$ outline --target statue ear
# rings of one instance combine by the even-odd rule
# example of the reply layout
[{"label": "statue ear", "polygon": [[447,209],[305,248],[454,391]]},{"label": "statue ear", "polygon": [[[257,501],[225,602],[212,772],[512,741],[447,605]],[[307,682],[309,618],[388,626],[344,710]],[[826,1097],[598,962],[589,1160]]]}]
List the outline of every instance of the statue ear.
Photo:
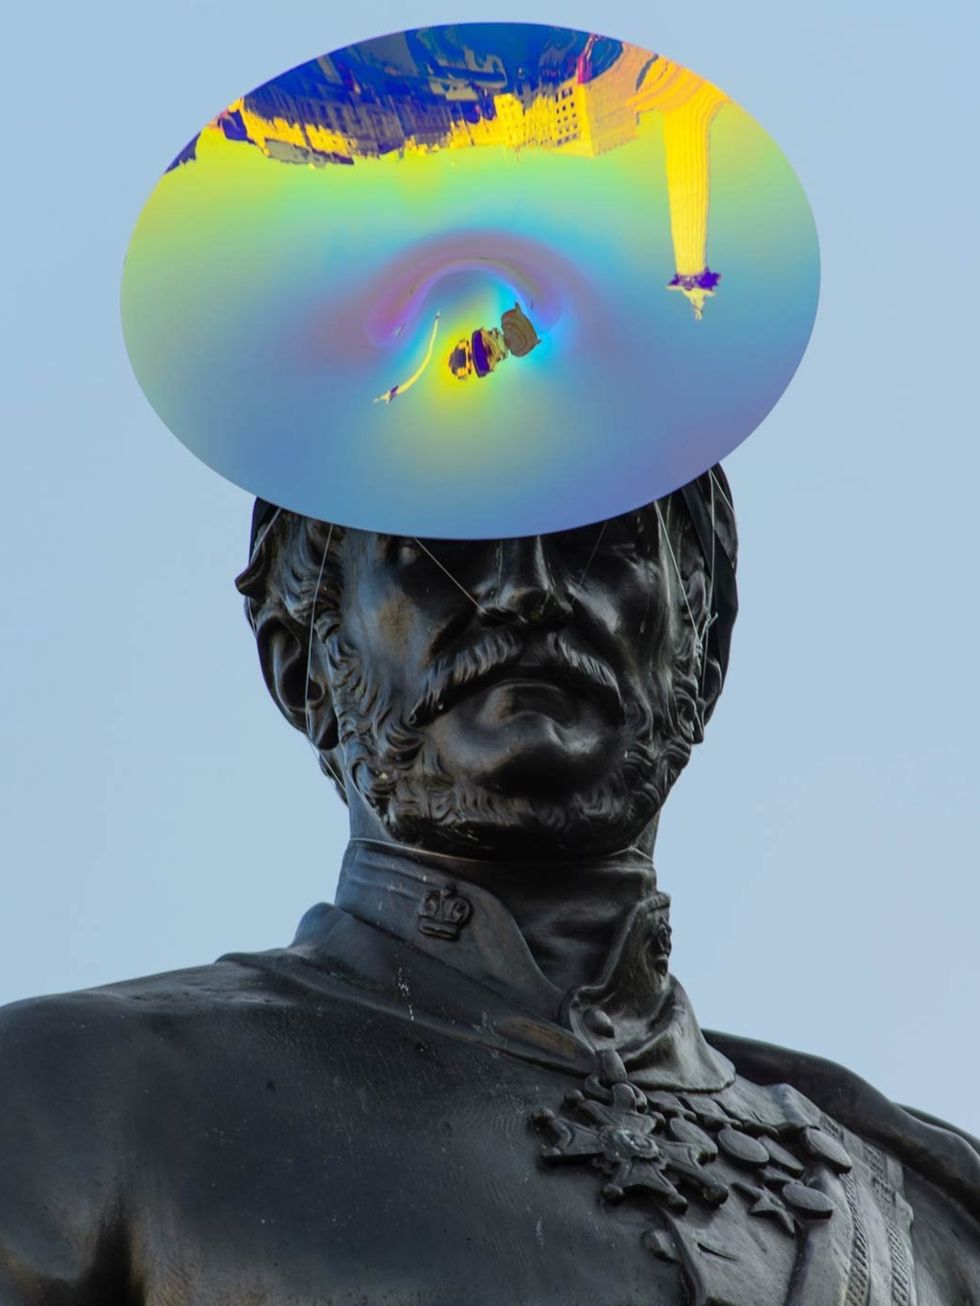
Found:
[{"label": "statue ear", "polygon": [[307,736],[318,750],[327,751],[335,747],[338,741],[337,721],[333,709],[328,685],[316,665],[310,666],[308,649],[290,625],[278,618],[272,618],[263,622],[256,635],[259,660],[266,686],[283,715],[293,726]]}]

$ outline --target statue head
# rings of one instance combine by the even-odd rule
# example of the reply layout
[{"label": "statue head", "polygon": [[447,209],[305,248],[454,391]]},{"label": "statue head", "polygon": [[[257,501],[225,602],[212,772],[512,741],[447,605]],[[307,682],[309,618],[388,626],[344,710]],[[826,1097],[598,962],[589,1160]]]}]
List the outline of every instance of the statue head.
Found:
[{"label": "statue head", "polygon": [[343,528],[259,504],[250,565],[237,580],[254,631],[267,688],[287,720],[311,739],[321,764],[351,808],[357,832],[472,857],[561,859],[608,854],[651,838],[662,803],[702,734],[722,686],[734,613],[735,525],[725,476],[717,469],[659,502],[601,523],[545,536],[469,541],[418,539]]}]

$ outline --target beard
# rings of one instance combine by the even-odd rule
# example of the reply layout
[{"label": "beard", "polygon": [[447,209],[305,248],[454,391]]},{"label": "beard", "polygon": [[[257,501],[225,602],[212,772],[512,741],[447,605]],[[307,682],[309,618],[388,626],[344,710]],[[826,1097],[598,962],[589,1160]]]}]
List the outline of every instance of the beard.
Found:
[{"label": "beard", "polygon": [[[503,792],[449,771],[425,726],[440,695],[428,684],[419,703],[408,709],[395,703],[389,686],[369,675],[355,649],[336,633],[329,639],[327,654],[344,771],[378,816],[393,841],[461,854],[532,857],[543,860],[606,854],[628,847],[657,815],[701,734],[703,705],[698,695],[698,660],[693,640],[682,634],[677,646],[651,664],[644,698],[628,697],[621,701],[624,737],[617,764],[597,779],[568,789],[559,798]],[[456,671],[462,685],[480,670],[486,654],[476,653]],[[515,636],[499,633],[501,657]]]}]

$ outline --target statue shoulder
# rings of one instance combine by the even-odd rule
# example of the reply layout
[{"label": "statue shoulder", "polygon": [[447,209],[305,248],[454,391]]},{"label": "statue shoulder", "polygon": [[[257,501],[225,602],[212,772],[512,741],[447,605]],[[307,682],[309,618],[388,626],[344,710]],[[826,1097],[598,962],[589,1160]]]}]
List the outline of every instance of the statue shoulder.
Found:
[{"label": "statue shoulder", "polygon": [[707,1041],[731,1060],[740,1076],[760,1084],[788,1083],[828,1115],[860,1137],[892,1154],[904,1167],[962,1205],[976,1221],[980,1222],[980,1142],[967,1132],[916,1109],[894,1103],[857,1074],[828,1059],[715,1031],[704,1031]]},{"label": "statue shoulder", "polygon": [[138,1173],[133,1162],[164,1145],[159,1121],[207,1094],[209,1075],[224,1073],[230,1079],[289,998],[272,975],[226,961],[89,989],[23,1000],[0,1008],[0,1300],[7,1305],[39,1301],[51,1276],[74,1286],[99,1282],[92,1300],[121,1300],[125,1294],[116,1283],[93,1278],[103,1266],[124,1274],[126,1237],[122,1222]]},{"label": "statue shoulder", "polygon": [[148,1045],[163,1036],[171,1043],[196,1023],[233,1022],[236,1014],[290,1000],[273,970],[237,964],[234,960],[222,958],[217,962],[120,981],[88,989],[26,999],[0,1007],[0,1073],[10,1074],[51,1057],[67,1072],[74,1063],[77,1068],[94,1057],[102,1061],[117,1054],[131,1060],[138,1041]]},{"label": "statue shoulder", "polygon": [[[122,1111],[148,1090],[155,1095],[164,1082],[194,1081],[206,1066],[233,1066],[264,1047],[284,1018],[301,1018],[308,1005],[303,989],[278,965],[283,949],[266,953],[223,958],[213,963],[135,978],[89,989],[27,999],[0,1008],[0,1121],[11,1118],[10,1103],[21,1100],[23,1110],[77,1122],[86,1112],[105,1120],[117,1103]],[[321,1000],[316,1008],[319,1029],[329,1052],[332,1025],[330,1004]]]},{"label": "statue shoulder", "polygon": [[221,962],[124,980],[86,989],[29,998],[0,1007],[0,1041],[42,1041],[56,1030],[59,1037],[79,1035],[83,1043],[107,1034],[133,1030],[153,1017],[169,1013],[174,1015],[232,1000],[254,981],[236,968]]},{"label": "statue shoulder", "polygon": [[216,967],[205,966],[84,990],[31,998],[0,1007],[0,1121],[44,1114],[80,1121],[91,1098],[91,1114],[103,1113],[124,1090],[152,1044],[161,1020],[177,1019],[199,1006],[213,1003],[221,987]]},{"label": "statue shoulder", "polygon": [[58,1279],[74,1285],[83,1282],[92,1267],[101,1233],[110,1241],[116,1236],[109,1213],[118,1208],[120,1159],[117,1129],[131,1073],[135,1026],[126,1020],[122,1002],[102,993],[73,993],[20,1001],[0,1009],[0,1300],[11,1304],[39,1300],[52,1265],[58,1267]]},{"label": "statue shoulder", "polygon": [[37,997],[15,1002],[0,1008],[0,1100],[8,1114],[10,1098],[26,1087],[37,1102],[62,1094],[68,1101],[67,1084],[75,1085],[70,1099],[77,1104],[80,1074],[85,1063],[101,1063],[112,1048],[133,1026],[127,1002],[106,990],[90,990]]}]

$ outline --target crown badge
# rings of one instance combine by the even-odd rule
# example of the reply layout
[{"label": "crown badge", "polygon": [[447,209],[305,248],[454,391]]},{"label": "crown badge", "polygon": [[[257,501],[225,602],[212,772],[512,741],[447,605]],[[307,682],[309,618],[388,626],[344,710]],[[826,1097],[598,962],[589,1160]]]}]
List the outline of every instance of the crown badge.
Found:
[{"label": "crown badge", "polygon": [[454,941],[458,939],[461,931],[472,916],[472,906],[469,900],[458,893],[455,885],[449,885],[443,888],[430,890],[426,895],[419,913],[419,931],[426,936]]}]

